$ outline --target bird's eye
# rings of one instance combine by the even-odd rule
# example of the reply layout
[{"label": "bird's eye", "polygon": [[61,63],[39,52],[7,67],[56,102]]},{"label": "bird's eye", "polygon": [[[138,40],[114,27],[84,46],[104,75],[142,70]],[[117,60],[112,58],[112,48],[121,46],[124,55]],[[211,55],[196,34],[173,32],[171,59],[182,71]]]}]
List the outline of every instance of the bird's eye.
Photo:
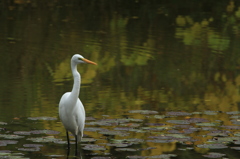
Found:
[{"label": "bird's eye", "polygon": [[78,58],[79,60],[83,60],[83,58]]}]

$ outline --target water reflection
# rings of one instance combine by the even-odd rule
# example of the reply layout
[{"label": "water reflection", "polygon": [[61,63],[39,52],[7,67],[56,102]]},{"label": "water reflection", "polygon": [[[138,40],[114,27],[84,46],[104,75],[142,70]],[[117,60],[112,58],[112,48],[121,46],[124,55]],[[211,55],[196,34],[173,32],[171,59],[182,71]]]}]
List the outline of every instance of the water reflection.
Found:
[{"label": "water reflection", "polygon": [[[98,67],[86,66],[79,67],[83,80],[80,98],[84,104],[89,119],[85,135],[87,141],[82,143],[82,148],[86,149],[94,145],[92,150],[84,150],[83,156],[108,156],[119,157],[124,152],[128,156],[158,156],[163,154],[183,156],[182,151],[191,156],[204,157],[198,153],[207,154],[214,151],[195,146],[212,142],[212,131],[217,131],[223,136],[230,134],[237,137],[239,108],[239,87],[240,83],[239,68],[239,4],[233,1],[184,3],[180,2],[136,1],[121,2],[109,1],[94,3],[72,0],[67,3],[60,1],[35,2],[13,1],[1,3],[0,33],[1,37],[0,80],[0,121],[8,124],[0,124],[1,141],[5,140],[3,135],[12,135],[15,131],[48,130],[55,130],[62,133],[56,135],[48,134],[49,139],[65,139],[65,131],[58,119],[58,103],[62,94],[72,89],[72,77],[69,64],[70,57],[75,53],[79,53],[98,63]],[[23,153],[27,157],[35,157],[35,153],[31,154],[15,147],[22,148],[23,143],[28,143],[30,137],[37,137],[32,134],[21,139],[15,139],[19,142],[14,145],[1,146],[1,151],[15,155],[15,151]],[[66,157],[65,147],[64,143],[43,143],[42,155],[57,154]],[[194,123],[186,124],[184,121],[190,117],[209,120],[201,126]],[[168,111],[184,111],[194,114],[181,116],[170,116],[170,123],[166,117]],[[26,117],[55,117],[57,119],[52,121],[29,121]],[[225,151],[223,150],[213,152],[221,152],[236,159],[238,151],[229,147]],[[132,110],[148,110],[157,111],[158,115],[136,113],[136,115],[128,112]],[[163,135],[180,134],[178,137],[194,139],[187,143],[178,138],[171,142],[167,142],[174,136],[168,137]],[[107,118],[110,125],[101,125]],[[122,134],[127,136],[122,136],[117,133],[123,130]],[[161,123],[166,126],[155,125]],[[128,147],[114,147],[123,145]],[[108,150],[95,150],[104,148]],[[132,118],[125,122],[126,118]],[[123,119],[116,123],[117,119]],[[163,142],[161,136],[165,137]],[[182,122],[178,124],[172,122]]]}]

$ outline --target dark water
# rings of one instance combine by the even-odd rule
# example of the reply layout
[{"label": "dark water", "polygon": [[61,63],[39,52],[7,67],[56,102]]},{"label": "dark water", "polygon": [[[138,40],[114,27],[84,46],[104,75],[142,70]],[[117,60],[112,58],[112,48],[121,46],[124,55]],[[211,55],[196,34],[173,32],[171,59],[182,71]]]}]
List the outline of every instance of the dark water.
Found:
[{"label": "dark water", "polygon": [[[239,158],[240,100],[240,35],[240,3],[233,1],[170,1],[115,1],[111,0],[99,1],[78,1],[72,0],[67,3],[63,1],[31,1],[15,0],[0,3],[0,64],[0,158],[67,158],[67,151],[65,131],[58,117],[58,103],[63,93],[71,90],[73,81],[69,63],[72,55],[78,53],[91,60],[98,63],[98,66],[88,65],[79,65],[78,70],[81,74],[82,81],[80,98],[85,106],[87,116],[86,127],[79,157],[86,158],[191,158],[228,158],[235,159]],[[69,158],[74,157],[74,144],[72,144]]]}]

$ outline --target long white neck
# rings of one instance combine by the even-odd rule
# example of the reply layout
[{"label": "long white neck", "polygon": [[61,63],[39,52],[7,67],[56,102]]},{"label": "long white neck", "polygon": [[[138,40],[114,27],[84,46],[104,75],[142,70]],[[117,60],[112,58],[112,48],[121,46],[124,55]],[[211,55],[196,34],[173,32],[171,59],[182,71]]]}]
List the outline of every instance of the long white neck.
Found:
[{"label": "long white neck", "polygon": [[77,70],[77,64],[73,63],[71,63],[71,67],[74,80],[74,82],[70,97],[69,96],[70,100],[74,101],[78,101],[77,100],[79,96],[80,91],[81,77],[78,71]]}]

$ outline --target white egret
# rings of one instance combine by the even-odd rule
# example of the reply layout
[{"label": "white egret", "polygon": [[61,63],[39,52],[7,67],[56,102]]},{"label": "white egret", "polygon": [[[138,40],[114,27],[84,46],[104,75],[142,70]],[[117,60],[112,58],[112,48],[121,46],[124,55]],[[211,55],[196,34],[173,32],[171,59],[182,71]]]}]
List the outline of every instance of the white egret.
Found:
[{"label": "white egret", "polygon": [[70,145],[68,131],[69,131],[74,135],[75,139],[76,146],[76,152],[77,150],[77,146],[78,142],[80,142],[83,136],[83,132],[85,123],[85,110],[83,105],[79,98],[81,80],[81,76],[77,70],[77,64],[86,63],[97,65],[96,63],[86,59],[82,56],[78,54],[76,54],[72,56],[71,61],[71,68],[74,80],[72,91],[70,92],[65,93],[61,98],[59,105],[59,116],[66,130],[67,140],[68,144],[68,148],[70,148]]}]

